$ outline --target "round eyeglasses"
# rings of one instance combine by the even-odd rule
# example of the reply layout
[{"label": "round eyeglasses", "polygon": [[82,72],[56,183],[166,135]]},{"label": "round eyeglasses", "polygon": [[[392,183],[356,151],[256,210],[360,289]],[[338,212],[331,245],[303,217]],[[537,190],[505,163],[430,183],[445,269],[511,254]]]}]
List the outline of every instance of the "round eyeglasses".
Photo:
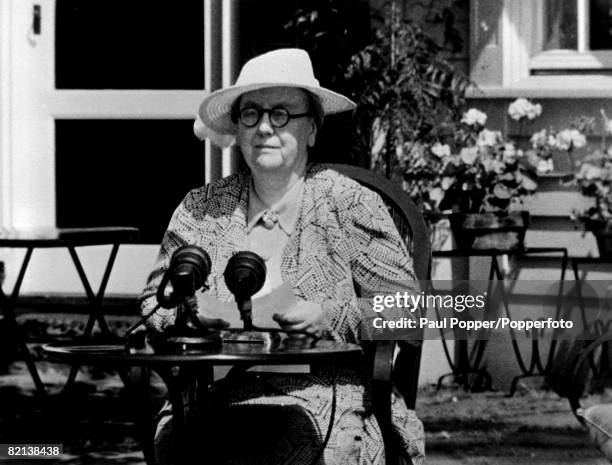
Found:
[{"label": "round eyeglasses", "polygon": [[269,119],[272,126],[276,128],[281,128],[288,124],[290,119],[303,117],[311,115],[309,112],[303,113],[292,114],[282,107],[276,107],[271,109],[252,107],[247,107],[240,110],[239,117],[240,122],[247,128],[252,128],[258,124],[265,113],[269,114]]}]

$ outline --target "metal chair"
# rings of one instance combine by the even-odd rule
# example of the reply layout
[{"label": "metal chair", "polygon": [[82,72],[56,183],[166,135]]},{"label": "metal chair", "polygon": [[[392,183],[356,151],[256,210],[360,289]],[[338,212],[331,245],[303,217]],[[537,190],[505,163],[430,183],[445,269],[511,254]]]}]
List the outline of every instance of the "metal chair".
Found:
[{"label": "metal chair", "polygon": [[[391,397],[393,385],[402,395],[409,409],[415,409],[422,347],[421,343],[402,341],[377,341],[374,348],[374,365],[373,369],[374,383],[374,411],[382,431],[385,444],[386,458],[387,465],[394,465],[398,463],[397,447],[394,443],[391,421]],[[431,250],[428,229],[420,210],[400,187],[386,178],[374,172],[354,166],[339,164],[328,164],[324,166],[351,178],[379,194],[388,207],[393,220],[412,257],[415,274],[419,282],[428,283],[431,277]]]}]

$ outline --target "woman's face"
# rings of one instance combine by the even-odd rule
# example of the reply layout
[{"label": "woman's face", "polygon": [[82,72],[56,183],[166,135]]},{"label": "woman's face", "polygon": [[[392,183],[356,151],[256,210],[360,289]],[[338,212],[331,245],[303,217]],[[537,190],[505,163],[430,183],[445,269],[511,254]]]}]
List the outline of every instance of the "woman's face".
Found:
[{"label": "woman's face", "polygon": [[261,109],[285,108],[289,114],[298,114],[309,113],[308,116],[290,118],[287,124],[280,128],[274,126],[270,120],[270,113],[263,113],[257,124],[250,128],[238,121],[237,143],[248,166],[253,172],[263,172],[273,170],[278,170],[287,172],[303,170],[306,165],[307,153],[307,147],[314,145],[317,129],[313,117],[309,115],[313,109],[309,108],[309,99],[302,89],[283,87],[256,90],[242,95],[239,110],[251,107]]}]

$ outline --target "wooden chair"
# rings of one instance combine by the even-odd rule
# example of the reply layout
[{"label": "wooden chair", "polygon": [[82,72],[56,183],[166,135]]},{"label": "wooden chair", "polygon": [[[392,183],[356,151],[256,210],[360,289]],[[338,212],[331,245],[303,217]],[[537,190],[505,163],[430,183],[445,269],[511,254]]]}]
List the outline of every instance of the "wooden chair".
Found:
[{"label": "wooden chair", "polygon": [[[403,396],[409,409],[415,409],[422,345],[413,341],[377,341],[374,348],[374,411],[381,428],[385,445],[387,465],[394,465],[398,463],[397,447],[394,443],[391,421],[391,397],[393,385]],[[388,207],[392,217],[413,259],[414,269],[417,279],[423,283],[429,282],[431,275],[431,251],[428,229],[421,212],[405,192],[396,184],[376,173],[362,168],[340,164],[326,164],[327,167],[347,176],[379,194]]]}]

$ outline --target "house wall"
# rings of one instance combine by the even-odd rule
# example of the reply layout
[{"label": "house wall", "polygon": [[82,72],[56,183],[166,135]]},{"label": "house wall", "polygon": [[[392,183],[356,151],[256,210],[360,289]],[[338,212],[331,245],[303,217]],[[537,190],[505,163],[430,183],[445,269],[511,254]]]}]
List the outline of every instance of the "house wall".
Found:
[{"label": "house wall", "polygon": [[[504,83],[503,79],[511,74],[503,74],[504,57],[510,47],[517,47],[517,41],[503,42],[511,34],[528,28],[524,25],[503,23],[501,16],[501,2],[497,0],[455,2],[460,33],[466,40],[466,52],[470,49],[470,26],[476,22],[474,9],[478,6],[480,42],[471,41],[471,53],[456,53],[456,60],[481,87],[470,94],[467,104],[488,114],[487,128],[499,130],[518,141],[523,148],[529,147],[529,136],[538,130],[551,127],[561,129],[568,127],[575,118],[582,116],[594,117],[597,122],[595,131],[588,136],[588,146],[571,154],[573,161],[579,160],[589,151],[600,145],[602,135],[601,110],[612,115],[612,99],[609,92],[597,86],[600,80],[596,75],[592,79],[575,76],[569,79],[566,88],[562,83],[554,86],[540,85],[529,81]],[[593,203],[565,181],[573,169],[568,153],[559,153],[554,157],[555,172],[540,177],[538,193],[526,201],[525,207],[532,214],[532,224],[526,235],[526,245],[533,247],[567,247],[570,256],[598,256],[597,248],[592,234],[583,232],[580,226],[570,219],[571,213]],[[510,381],[521,372],[507,333],[490,340],[483,363],[492,375],[495,389],[508,389]],[[516,277],[519,286],[528,281],[557,281],[560,277],[560,263],[553,260],[539,264],[527,261],[504,260],[505,272]],[[524,127],[510,121],[507,115],[508,104],[521,95],[536,103],[541,103],[543,110],[542,115],[531,125]],[[542,314],[541,294],[531,293],[519,302],[511,302],[511,313],[518,318],[536,318]],[[490,260],[471,258],[469,279],[487,279]],[[612,276],[603,266],[589,271],[588,280],[611,280]],[[531,342],[526,338],[518,341],[521,355],[528,363],[531,355]],[[568,269],[566,292],[572,292],[573,277]],[[432,0],[431,4],[438,8],[447,6],[447,0]],[[541,352],[546,356],[549,338],[546,338]],[[531,27],[532,18],[522,18],[523,22]]]}]

